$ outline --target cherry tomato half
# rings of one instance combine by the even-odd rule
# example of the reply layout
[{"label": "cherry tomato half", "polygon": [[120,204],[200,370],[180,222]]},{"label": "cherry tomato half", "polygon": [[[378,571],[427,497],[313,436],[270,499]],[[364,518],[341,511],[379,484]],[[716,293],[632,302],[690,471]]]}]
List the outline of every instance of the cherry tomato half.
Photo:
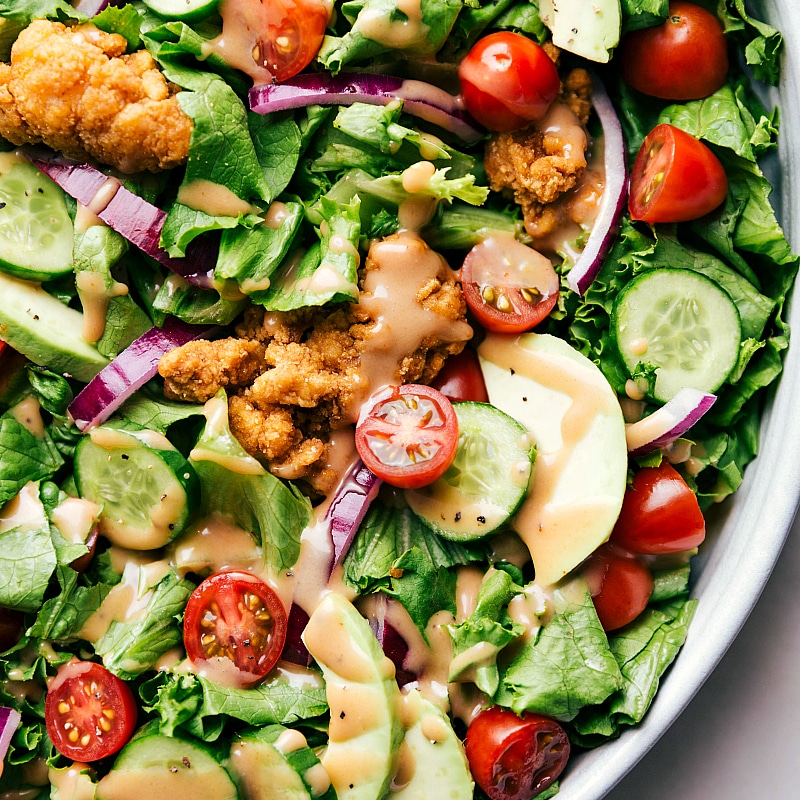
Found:
[{"label": "cherry tomato half", "polygon": [[355,443],[360,456],[365,465],[384,481],[399,488],[420,488],[433,482],[443,475],[454,459],[458,440],[458,422],[451,403],[442,393],[428,386],[411,384],[398,387],[389,387],[376,393],[364,406],[356,428]]},{"label": "cherry tomato half", "polygon": [[653,578],[648,568],[639,557],[613,545],[605,544],[596,550],[586,561],[583,568],[583,574],[589,587],[598,617],[604,630],[611,631],[623,627],[637,618],[646,607],[653,590]]},{"label": "cherry tomato half", "polygon": [[557,303],[559,290],[559,278],[548,258],[510,236],[493,236],[482,241],[471,249],[464,260],[461,271],[462,286],[466,302],[476,318],[487,330],[503,333],[519,333],[530,329],[545,319]]},{"label": "cherry tomato half", "polygon": [[477,354],[473,349],[467,347],[460,353],[449,357],[431,385],[452,401],[462,401],[489,402],[488,394]]},{"label": "cherry tomato half", "polygon": [[98,663],[74,660],[62,666],[48,687],[45,703],[45,721],[48,734],[56,749],[66,757],[81,762],[94,761],[115,753],[127,743],[136,727],[137,711],[133,695],[127,684]]},{"label": "cherry tomato half", "polygon": [[646,136],[638,153],[632,171],[628,206],[632,218],[650,223],[663,223],[693,220],[711,212],[725,200],[728,188],[728,180],[722,165],[716,156],[705,144],[679,128],[664,123],[658,125]]},{"label": "cherry tomato half", "polygon": [[459,65],[459,75],[462,97],[469,113],[486,128],[495,131],[510,131],[520,129],[544,117],[560,89],[560,80],[555,64],[539,45],[523,35],[507,31],[493,33],[479,39]]},{"label": "cherry tomato half", "polygon": [[548,787],[563,771],[570,755],[570,743],[566,733],[559,723],[545,716],[530,713],[519,716],[509,709],[494,706],[480,712],[472,721],[467,731],[465,742],[466,754],[474,779],[491,800],[528,800]]},{"label": "cherry tomato half", "polygon": [[662,462],[661,466],[641,468],[634,477],[630,488],[626,491],[620,514],[611,536],[611,541],[635,553],[652,555],[682,552],[699,546],[704,541],[706,530],[705,520],[695,495],[678,472],[668,462]]},{"label": "cherry tomato half", "polygon": [[707,97],[725,84],[729,67],[726,38],[722,24],[714,14],[702,7],[684,0],[673,0],[669,4],[669,15],[663,24],[630,32],[624,37],[617,55],[620,60],[622,77],[632,87],[648,95],[669,100],[689,100]]},{"label": "cherry tomato half", "polygon": [[267,70],[271,78],[276,81],[285,81],[298,73],[310,63],[319,51],[330,15],[330,6],[322,0],[252,0],[251,2],[237,4],[235,15],[226,15],[223,22],[224,34],[230,38],[234,45],[224,54],[232,64],[259,80],[264,80],[263,70]]},{"label": "cherry tomato half", "polygon": [[240,570],[226,570],[212,575],[203,581],[193,592],[188,601],[184,618],[184,644],[189,658],[193,663],[219,657],[229,659],[239,671],[241,685],[251,685],[263,679],[274,667],[283,650],[287,631],[287,614],[279,597],[267,584],[251,573]]}]

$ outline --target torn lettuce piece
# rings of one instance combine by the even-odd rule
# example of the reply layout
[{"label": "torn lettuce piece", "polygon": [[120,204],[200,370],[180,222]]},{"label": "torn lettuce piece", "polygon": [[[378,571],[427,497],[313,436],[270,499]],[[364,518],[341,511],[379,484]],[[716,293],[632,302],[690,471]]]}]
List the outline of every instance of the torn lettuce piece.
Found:
[{"label": "torn lettuce piece", "polygon": [[199,513],[206,516],[215,512],[227,514],[237,526],[252,534],[262,547],[266,568],[276,574],[294,565],[299,554],[301,534],[311,517],[310,502],[293,486],[272,475],[254,458],[248,454],[232,434],[229,427],[227,398],[223,389],[205,405],[206,426],[190,454],[190,461],[200,479],[202,500]]},{"label": "torn lettuce piece", "polygon": [[619,690],[612,694],[602,705],[585,708],[571,723],[570,739],[583,747],[592,747],[618,735],[622,728],[637,724],[642,720],[658,689],[662,675],[675,658],[685,641],[697,601],[688,599],[684,596],[648,608],[637,620],[609,639],[609,647],[620,668],[622,679]]},{"label": "torn lettuce piece", "polygon": [[268,309],[284,311],[305,307],[340,302],[357,302],[359,293],[358,284],[358,267],[361,259],[358,250],[361,227],[359,195],[355,195],[346,205],[326,197],[320,198],[318,207],[322,218],[319,230],[320,241],[305,251],[296,251],[287,258],[275,274],[273,284],[265,291],[253,291],[251,298]]},{"label": "torn lettuce piece", "polygon": [[[447,178],[448,167],[435,170],[425,186],[414,194],[432,197],[439,201],[451,202],[456,199],[475,206],[481,206],[486,200],[489,194],[488,187],[475,185],[476,176],[470,173],[461,177]],[[403,174],[389,174],[361,184],[360,188],[385,200],[399,205],[405,200],[412,196],[403,186]]]},{"label": "torn lettuce piece", "polygon": [[[164,575],[152,577],[147,568],[132,563],[125,569],[138,573],[138,577],[123,576],[123,582],[136,587],[139,611],[126,620],[113,619],[108,627],[94,643],[95,653],[102,658],[103,664],[110,671],[125,680],[130,680],[152,668],[163,654],[183,641],[182,629],[179,620],[195,584],[180,578],[171,567]],[[128,587],[120,584],[111,591],[125,591]],[[85,625],[80,634],[85,637],[87,633]],[[86,624],[92,625],[91,617]]]},{"label": "torn lettuce piece", "polygon": [[411,18],[398,0],[350,0],[341,5],[342,16],[353,25],[343,36],[326,36],[317,57],[318,62],[335,75],[347,64],[363,61],[390,50],[400,50],[410,56],[433,56],[444,44],[462,8],[462,0],[421,0],[419,7],[419,19]]},{"label": "torn lettuce piece", "polygon": [[249,230],[239,227],[224,231],[221,238],[219,254],[215,271],[215,283],[234,282],[242,294],[249,295],[256,302],[267,296],[273,275],[286,256],[297,237],[303,218],[303,204],[293,201],[288,201],[272,209],[267,220]]},{"label": "torn lettuce piece", "polygon": [[598,618],[586,583],[579,577],[560,586],[553,593],[554,615],[523,648],[501,675],[501,686],[494,698],[498,704],[512,708],[516,712],[533,711],[565,721],[575,718],[584,706],[600,704],[622,686],[622,675]]},{"label": "torn lettuce piece", "polygon": [[170,273],[164,280],[153,300],[153,310],[163,315],[172,315],[190,324],[204,324],[229,325],[247,306],[246,298],[228,299],[215,290],[205,290],[192,285],[176,274]]},{"label": "torn lettuce piece", "polygon": [[453,655],[448,678],[449,682],[474,682],[480,690],[489,696],[493,696],[499,687],[499,671],[496,659],[500,651],[526,631],[524,626],[511,620],[506,610],[510,600],[522,591],[522,587],[516,584],[510,574],[502,570],[490,568],[482,580],[475,609],[469,618],[460,623],[448,625],[448,632],[453,643]]}]

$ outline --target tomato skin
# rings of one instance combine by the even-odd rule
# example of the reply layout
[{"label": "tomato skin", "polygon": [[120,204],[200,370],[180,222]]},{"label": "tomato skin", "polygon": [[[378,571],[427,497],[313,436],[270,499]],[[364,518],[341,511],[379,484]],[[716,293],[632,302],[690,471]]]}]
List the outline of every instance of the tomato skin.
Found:
[{"label": "tomato skin", "polygon": [[718,158],[705,144],[679,128],[663,123],[654,128],[645,138],[635,160],[631,175],[628,205],[631,218],[651,223],[662,223],[690,221],[712,212],[726,199],[728,188],[727,176]]},{"label": "tomato skin", "polygon": [[465,742],[466,755],[475,781],[491,800],[528,800],[543,791],[561,774],[569,759],[570,743],[565,731],[556,720],[537,714],[529,713],[519,716],[509,709],[494,706],[483,710],[473,719],[467,731]]},{"label": "tomato skin", "polygon": [[699,546],[704,540],[706,532],[705,520],[695,495],[678,472],[666,461],[657,467],[646,467],[639,470],[633,478],[630,489],[626,490],[620,514],[610,537],[612,542],[637,554],[656,555],[683,552]]},{"label": "tomato skin", "polygon": [[492,131],[511,131],[526,127],[531,123],[544,117],[560,89],[560,81],[556,66],[543,49],[535,42],[522,35],[508,31],[500,31],[479,39],[459,65],[459,75],[462,97],[468,111],[479,122]]},{"label": "tomato skin", "polygon": [[729,66],[726,39],[722,23],[714,14],[702,7],[685,0],[673,0],[669,4],[669,16],[662,25],[629,32],[621,43],[617,56],[620,60],[622,77],[630,86],[647,95],[668,100],[690,100],[704,98],[712,94],[725,84]]},{"label": "tomato skin", "polygon": [[128,685],[100,664],[93,662],[72,660],[60,668],[56,676],[49,684],[45,701],[45,720],[47,732],[56,749],[63,755],[76,761],[90,762],[106,757],[120,750],[131,737],[136,727],[137,711],[134,697]]},{"label": "tomato skin", "polygon": [[433,482],[443,475],[454,459],[458,441],[458,421],[451,403],[442,393],[428,385],[407,384],[399,387],[391,386],[377,392],[364,405],[355,431],[355,445],[365,465],[384,481],[399,488],[420,488]]},{"label": "tomato skin", "polygon": [[287,615],[279,596],[262,580],[249,572],[231,569],[216,573],[207,578],[197,587],[188,600],[184,618],[184,643],[189,659],[193,662],[202,661],[217,657],[228,658],[238,668],[241,686],[253,685],[267,676],[279,659],[286,640],[287,628]]},{"label": "tomato skin", "polygon": [[479,323],[488,330],[501,333],[520,333],[531,329],[545,319],[557,304],[559,293],[559,278],[548,258],[511,237],[492,236],[474,246],[466,256],[461,269],[462,287],[467,305]]},{"label": "tomato skin", "polygon": [[611,544],[605,544],[596,550],[586,561],[583,568],[583,573],[589,587],[598,617],[604,630],[608,632],[623,627],[637,618],[646,607],[653,590],[653,578],[648,568],[639,557]]},{"label": "tomato skin", "polygon": [[431,385],[452,401],[490,402],[479,360],[474,350],[468,347],[460,353],[449,357]]},{"label": "tomato skin", "polygon": [[311,63],[318,52],[323,39],[330,14],[328,7],[322,0],[261,0],[261,12],[259,17],[255,51],[260,56],[256,60],[258,66],[267,69],[278,83],[293,77]]}]

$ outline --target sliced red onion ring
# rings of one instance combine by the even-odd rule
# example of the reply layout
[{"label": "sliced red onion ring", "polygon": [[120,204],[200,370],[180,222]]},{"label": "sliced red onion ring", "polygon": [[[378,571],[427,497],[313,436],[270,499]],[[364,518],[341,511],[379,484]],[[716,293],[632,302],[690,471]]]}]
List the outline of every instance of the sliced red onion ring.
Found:
[{"label": "sliced red onion ring", "polygon": [[390,603],[395,602],[382,593],[378,593],[375,597],[374,608],[374,615],[370,615],[369,620],[370,625],[385,654],[395,665],[395,676],[398,683],[401,687],[418,679],[417,675],[405,668],[405,663],[409,653],[409,645],[399,632],[386,619]]},{"label": "sliced red onion ring", "polygon": [[329,527],[334,549],[334,554],[331,572],[340,564],[346,554],[370,504],[377,494],[382,481],[359,460],[351,468],[338,488],[325,516],[325,520]]},{"label": "sliced red onion ring", "polygon": [[671,444],[688,430],[709,410],[716,400],[716,395],[708,393],[692,388],[683,388],[669,401],[650,415],[639,421],[626,426],[626,437],[629,454],[634,457],[642,456]]},{"label": "sliced red onion ring", "polygon": [[281,655],[282,659],[301,666],[308,667],[311,663],[312,658],[302,639],[302,634],[308,624],[309,616],[300,606],[294,603],[291,607],[288,619],[286,641]]},{"label": "sliced red onion ring", "polygon": [[116,0],[78,0],[72,4],[75,10],[88,16],[93,17],[108,6],[117,4]]},{"label": "sliced red onion ring", "polygon": [[216,326],[190,325],[174,317],[168,317],[162,328],[153,327],[135,341],[97,374],[75,398],[67,410],[80,431],[84,431],[105,421],[129,398],[148,381],[156,375],[161,356],[172,349],[204,336],[214,330]]},{"label": "sliced red onion ring", "polygon": [[0,763],[5,758],[13,735],[21,720],[21,716],[19,712],[14,709],[6,707],[0,707]]},{"label": "sliced red onion ring", "polygon": [[217,247],[201,236],[191,241],[183,258],[172,258],[159,244],[161,233],[166,216],[165,212],[127,189],[116,180],[88,164],[71,160],[42,148],[26,148],[22,150],[32,163],[55,182],[67,193],[94,213],[108,225],[145,253],[195,286],[207,289],[213,288],[213,272],[217,257]]},{"label": "sliced red onion ring", "polygon": [[460,98],[424,81],[404,79],[386,75],[366,73],[341,73],[335,76],[307,72],[282,83],[254,86],[249,91],[249,103],[252,111],[263,114],[313,105],[350,105],[357,102],[375,105],[386,105],[398,99],[403,101],[405,111],[453,133],[469,144],[477,141],[485,134],[464,109]]},{"label": "sliced red onion ring", "polygon": [[605,186],[599,211],[584,249],[566,276],[570,289],[582,296],[601,269],[605,257],[612,246],[619,222],[626,205],[628,180],[626,147],[622,128],[616,112],[600,78],[593,71],[592,76],[593,86],[592,103],[602,126],[604,141]]}]

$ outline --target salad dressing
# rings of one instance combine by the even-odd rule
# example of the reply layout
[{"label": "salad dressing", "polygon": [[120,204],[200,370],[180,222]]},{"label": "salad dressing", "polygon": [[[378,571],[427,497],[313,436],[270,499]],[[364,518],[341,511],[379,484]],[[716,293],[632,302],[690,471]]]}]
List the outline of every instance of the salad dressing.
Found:
[{"label": "salad dressing", "polygon": [[413,52],[419,54],[433,53],[429,40],[429,28],[423,21],[422,0],[398,0],[395,7],[406,17],[396,14],[393,6],[364,7],[357,17],[357,28],[365,38],[370,39],[388,48]]},{"label": "salad dressing", "polygon": [[15,497],[7,501],[0,510],[0,534],[16,528],[35,530],[47,524],[44,508],[39,497],[39,488],[36,482],[31,481],[26,484]]},{"label": "salad dressing", "polygon": [[68,496],[57,507],[52,510],[50,517],[51,521],[68,542],[85,544],[88,535],[100,514],[101,508],[97,503],[81,498]]},{"label": "salad dressing", "polygon": [[10,409],[9,413],[13,416],[15,420],[33,435],[39,439],[43,439],[45,435],[45,427],[41,412],[41,407],[39,401],[34,395],[30,395],[22,400]]},{"label": "salad dressing", "polygon": [[129,287],[123,283],[113,280],[110,286],[106,285],[106,280],[103,274],[89,270],[80,270],[76,276],[76,285],[83,309],[83,316],[82,335],[85,341],[92,343],[99,341],[105,333],[107,312],[110,300],[115,297],[126,296],[129,292]]},{"label": "salad dressing", "polygon": [[48,772],[49,783],[57,790],[57,796],[69,800],[94,800],[96,786],[87,775],[90,770],[88,765],[79,762],[75,762],[66,769],[56,769],[51,767]]},{"label": "salad dressing", "polygon": [[196,178],[186,183],[182,184],[178,191],[176,201],[193,209],[214,216],[225,216],[236,217],[240,215],[255,214],[261,214],[261,209],[241,199],[227,187],[204,178]]}]

